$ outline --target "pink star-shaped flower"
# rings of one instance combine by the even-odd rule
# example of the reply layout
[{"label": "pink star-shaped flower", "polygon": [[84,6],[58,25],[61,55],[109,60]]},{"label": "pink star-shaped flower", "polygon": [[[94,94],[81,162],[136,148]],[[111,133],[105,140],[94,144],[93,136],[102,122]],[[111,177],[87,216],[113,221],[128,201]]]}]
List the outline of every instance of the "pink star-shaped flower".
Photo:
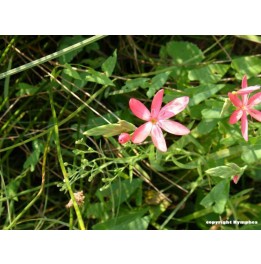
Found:
[{"label": "pink star-shaped flower", "polygon": [[[246,75],[245,75],[242,80],[242,84],[240,90],[236,92],[228,93],[230,100],[236,108],[236,109],[232,114],[230,117],[229,122],[230,124],[234,124],[241,119],[241,130],[243,138],[247,141],[248,141],[248,123],[247,116],[248,114],[258,121],[261,122],[261,112],[253,108],[253,107],[261,102],[261,92],[257,93],[250,98],[248,98],[248,94],[260,88],[258,85],[249,87],[247,85],[247,79]],[[242,100],[239,99],[237,95],[240,95]]]},{"label": "pink star-shaped flower", "polygon": [[152,101],[151,108],[150,112],[145,105],[137,99],[131,98],[129,102],[130,108],[134,115],[146,122],[135,130],[131,138],[133,143],[140,143],[144,141],[150,134],[152,139],[152,140],[157,149],[163,152],[167,151],[166,141],[163,135],[162,129],[166,131],[175,135],[186,135],[190,133],[190,130],[181,124],[177,122],[170,120],[169,119],[183,110],[187,105],[189,101],[189,97],[185,96],[175,99],[167,104],[161,108],[164,91],[165,90],[161,89],[155,95]]}]

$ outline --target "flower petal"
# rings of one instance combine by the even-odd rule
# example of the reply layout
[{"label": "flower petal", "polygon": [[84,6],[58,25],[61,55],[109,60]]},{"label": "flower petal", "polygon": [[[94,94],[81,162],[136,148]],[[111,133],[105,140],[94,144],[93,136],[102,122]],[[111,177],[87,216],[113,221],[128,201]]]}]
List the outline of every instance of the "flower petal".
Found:
[{"label": "flower petal", "polygon": [[175,99],[167,104],[160,110],[158,118],[160,120],[162,120],[170,118],[179,113],[183,110],[184,110],[187,105],[189,101],[189,97],[188,96],[184,96]]},{"label": "flower petal", "polygon": [[261,122],[261,112],[255,109],[249,109],[248,112],[251,116],[260,122]]},{"label": "flower petal", "polygon": [[163,152],[166,152],[167,150],[166,142],[163,134],[162,131],[158,125],[153,125],[151,132],[151,135],[153,143],[156,147],[159,150]]},{"label": "flower petal", "polygon": [[230,124],[234,124],[242,117],[243,113],[243,112],[240,108],[239,110],[235,110],[230,117],[229,122]]},{"label": "flower petal", "polygon": [[243,89],[241,89],[237,91],[236,90],[236,94],[243,95],[248,94],[256,90],[260,89],[260,86],[256,85],[255,86],[251,86]]},{"label": "flower petal", "polygon": [[246,110],[245,112],[244,110],[241,118],[241,130],[243,138],[247,141],[248,141],[248,123]]},{"label": "flower petal", "polygon": [[137,128],[134,132],[131,138],[132,142],[135,143],[140,143],[144,141],[149,135],[151,131],[152,127],[152,123],[150,122],[146,122],[146,123]]},{"label": "flower petal", "polygon": [[253,106],[259,104],[261,101],[261,92],[259,92],[257,93],[251,97],[248,101],[248,106]]},{"label": "flower petal", "polygon": [[247,77],[248,76],[244,75],[242,80],[241,87],[242,89],[247,88],[248,84],[247,83]]},{"label": "flower petal", "polygon": [[228,93],[228,94],[230,101],[235,105],[233,106],[240,107],[242,106],[242,104],[241,100],[237,97],[236,93]]},{"label": "flower petal", "polygon": [[158,115],[162,104],[162,97],[163,99],[164,90],[162,89],[158,91],[155,95],[152,101],[151,108],[151,117],[153,118],[157,118]]},{"label": "flower petal", "polygon": [[170,120],[163,120],[159,122],[160,127],[164,130],[172,134],[177,135],[186,135],[190,133],[190,130],[181,124],[177,122]]},{"label": "flower petal", "polygon": [[[248,84],[247,83],[247,77],[248,76],[244,75],[242,80],[241,87],[243,89],[247,88]],[[244,105],[246,105],[248,100],[248,96],[245,94],[243,94],[242,97],[242,101]]]},{"label": "flower petal", "polygon": [[150,119],[150,112],[144,104],[138,100],[133,98],[131,98],[129,102],[129,106],[134,115],[141,119],[145,121],[149,121]]}]

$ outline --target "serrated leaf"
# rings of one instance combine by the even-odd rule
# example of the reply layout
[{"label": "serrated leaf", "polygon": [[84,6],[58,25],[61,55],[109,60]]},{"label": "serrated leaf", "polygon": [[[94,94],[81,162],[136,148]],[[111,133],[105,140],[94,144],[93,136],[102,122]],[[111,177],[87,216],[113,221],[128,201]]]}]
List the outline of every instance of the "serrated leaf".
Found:
[{"label": "serrated leaf", "polygon": [[212,190],[204,197],[200,203],[200,204],[206,208],[212,207],[214,212],[220,214],[222,214],[225,209],[225,206],[229,197],[229,193],[230,181],[229,181],[226,179],[221,181],[215,186],[214,186]]},{"label": "serrated leaf", "polygon": [[85,79],[88,81],[93,82],[104,85],[108,85],[115,86],[113,82],[103,73],[96,71],[93,69],[89,68],[88,73],[90,74],[85,77]]},{"label": "serrated leaf", "polygon": [[111,56],[108,58],[106,60],[102,65],[101,67],[103,71],[107,77],[111,76],[112,72],[113,73],[117,60],[117,51],[116,49],[113,53],[113,56]]},{"label": "serrated leaf", "polygon": [[89,136],[99,136],[103,135],[105,137],[115,136],[120,134],[124,132],[129,132],[135,130],[136,128],[134,125],[124,120],[120,120],[118,123],[114,124],[109,124],[96,127],[88,130],[83,133],[84,135]]},{"label": "serrated leaf", "polygon": [[166,48],[168,55],[172,57],[174,63],[179,64],[188,64],[197,63],[201,62],[204,58],[204,56],[201,50],[194,44],[189,42],[177,41],[172,41],[167,43]]}]

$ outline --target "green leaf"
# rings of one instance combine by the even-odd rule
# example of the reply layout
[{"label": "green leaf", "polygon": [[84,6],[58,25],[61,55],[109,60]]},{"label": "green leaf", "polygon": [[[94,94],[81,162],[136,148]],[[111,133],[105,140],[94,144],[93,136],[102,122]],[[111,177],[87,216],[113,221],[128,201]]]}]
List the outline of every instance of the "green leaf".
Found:
[{"label": "green leaf", "polygon": [[140,87],[143,88],[147,88],[149,86],[148,82],[149,78],[135,78],[137,79],[127,80],[125,84],[121,89],[121,91],[125,93],[129,92],[134,91]]},{"label": "green leaf", "polygon": [[229,68],[229,66],[228,65],[216,64],[212,64],[205,66],[198,69],[194,69],[190,71],[189,72],[188,77],[190,81],[199,80],[201,84],[209,83],[214,83],[218,82],[222,78]]},{"label": "green leaf", "polygon": [[117,60],[117,51],[116,49],[113,53],[113,56],[111,56],[108,58],[106,60],[102,65],[102,67],[101,65],[103,71],[107,77],[111,76],[114,70]]},{"label": "green leaf", "polygon": [[201,113],[202,113],[202,117],[205,119],[220,119],[220,115],[221,109],[203,109]]},{"label": "green leaf", "polygon": [[202,120],[198,125],[193,131],[192,134],[195,136],[205,135],[211,132],[216,126],[218,122],[218,119],[205,119],[207,120]]},{"label": "green leaf", "polygon": [[94,231],[95,230],[146,230],[148,226],[150,218],[147,216],[143,217],[143,216],[146,212],[147,214],[148,208],[143,208],[141,209],[135,210],[131,210],[131,211],[122,215],[108,220],[102,223],[99,223],[93,226]]},{"label": "green leaf", "polygon": [[21,179],[13,179],[7,184],[6,188],[6,191],[8,199],[12,199],[16,201],[18,201],[17,192],[21,182]]},{"label": "green leaf", "polygon": [[221,111],[220,114],[221,119],[222,117],[227,116],[231,113],[227,111],[229,110],[227,109],[229,109],[231,105],[231,101],[227,98],[226,98]]},{"label": "green leaf", "polygon": [[138,179],[133,179],[130,183],[130,180],[129,179],[125,180],[120,180],[112,183],[109,189],[107,189],[98,192],[104,197],[113,197],[114,203],[117,206],[128,200],[131,196],[142,184],[142,180]]},{"label": "green leaf", "polygon": [[118,135],[124,132],[128,132],[133,131],[137,128],[134,125],[124,120],[120,120],[117,124],[109,124],[96,127],[88,130],[83,133],[84,135],[89,136],[99,136],[103,135],[105,137],[109,137]]},{"label": "green leaf", "polygon": [[88,75],[84,78],[88,81],[93,82],[104,85],[108,85],[115,86],[113,82],[103,73],[96,71],[93,69],[89,68],[88,71],[89,75]]},{"label": "green leaf", "polygon": [[259,57],[253,56],[244,56],[246,57],[242,57],[234,59],[233,59],[231,64],[232,68],[236,70],[239,73],[235,76],[239,79],[241,79],[245,73],[249,78],[252,77],[253,77],[260,73],[261,73],[261,60]]},{"label": "green leaf", "polygon": [[[63,38],[62,39],[59,46],[58,50],[61,50],[66,48],[72,45],[84,40],[85,39],[81,36],[79,36],[67,37],[67,36]],[[59,57],[58,58],[59,63],[63,64],[71,62],[76,55],[80,52],[81,52],[83,48],[79,48],[79,49],[74,50]]]},{"label": "green leaf", "polygon": [[213,188],[210,192],[210,193],[205,196],[200,203],[200,204],[206,208],[213,207],[213,210],[215,213],[222,214],[225,209],[225,206],[229,197],[229,193],[230,181],[229,181],[225,179],[221,181],[215,186]]},{"label": "green leaf", "polygon": [[244,162],[248,164],[252,164],[256,162],[260,162],[261,158],[261,142],[260,138],[258,141],[254,143],[256,145],[252,145],[247,148],[249,149],[247,149],[242,153],[241,157]]},{"label": "green leaf", "polygon": [[193,88],[189,88],[184,91],[190,98],[189,105],[189,106],[193,106],[196,105],[217,93],[218,92],[226,86],[222,84],[214,85],[216,84],[211,84],[209,85],[201,85]]},{"label": "green leaf", "polygon": [[250,41],[261,44],[261,36],[253,35],[237,35],[236,37]]},{"label": "green leaf", "polygon": [[71,77],[75,79],[80,80],[82,79],[77,71],[72,68],[71,65],[70,65],[66,63],[64,66],[67,68],[65,70],[64,68],[64,73]]},{"label": "green leaf", "polygon": [[158,90],[163,87],[163,86],[166,82],[170,73],[171,72],[165,72],[155,75],[151,80],[151,84],[149,85],[149,89],[147,93],[147,95],[149,98],[153,97]]},{"label": "green leaf", "polygon": [[205,172],[211,176],[223,178],[227,178],[231,179],[233,176],[238,175],[238,176],[242,175],[245,170],[248,167],[246,166],[242,167],[242,168],[237,165],[238,164],[232,163],[230,163],[224,166],[220,166],[206,170],[208,171]]},{"label": "green leaf", "polygon": [[177,41],[172,41],[167,43],[166,48],[168,55],[172,57],[174,63],[177,64],[192,64],[201,62],[204,58],[204,56],[201,50],[194,44],[189,42]]},{"label": "green leaf", "polygon": [[19,89],[17,93],[15,94],[18,96],[28,95],[32,95],[36,93],[38,89],[34,86],[27,84],[28,83],[19,82],[17,85],[18,89]]},{"label": "green leaf", "polygon": [[32,142],[33,147],[33,151],[30,155],[26,160],[23,166],[24,169],[26,169],[30,167],[30,171],[33,172],[35,169],[35,167],[39,161],[40,155],[43,151],[44,147],[43,143],[37,140],[36,140]]}]

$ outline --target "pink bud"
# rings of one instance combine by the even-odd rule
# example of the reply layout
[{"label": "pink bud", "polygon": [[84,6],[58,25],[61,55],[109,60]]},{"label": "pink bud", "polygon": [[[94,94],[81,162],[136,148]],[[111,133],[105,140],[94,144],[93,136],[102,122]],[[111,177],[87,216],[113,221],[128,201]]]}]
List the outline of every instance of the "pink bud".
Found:
[{"label": "pink bud", "polygon": [[233,178],[233,182],[236,184],[237,184],[239,180],[239,176],[237,175],[236,174]]},{"label": "pink bud", "polygon": [[130,134],[126,133],[121,133],[118,138],[118,142],[121,144],[123,144],[131,140],[131,138]]}]

